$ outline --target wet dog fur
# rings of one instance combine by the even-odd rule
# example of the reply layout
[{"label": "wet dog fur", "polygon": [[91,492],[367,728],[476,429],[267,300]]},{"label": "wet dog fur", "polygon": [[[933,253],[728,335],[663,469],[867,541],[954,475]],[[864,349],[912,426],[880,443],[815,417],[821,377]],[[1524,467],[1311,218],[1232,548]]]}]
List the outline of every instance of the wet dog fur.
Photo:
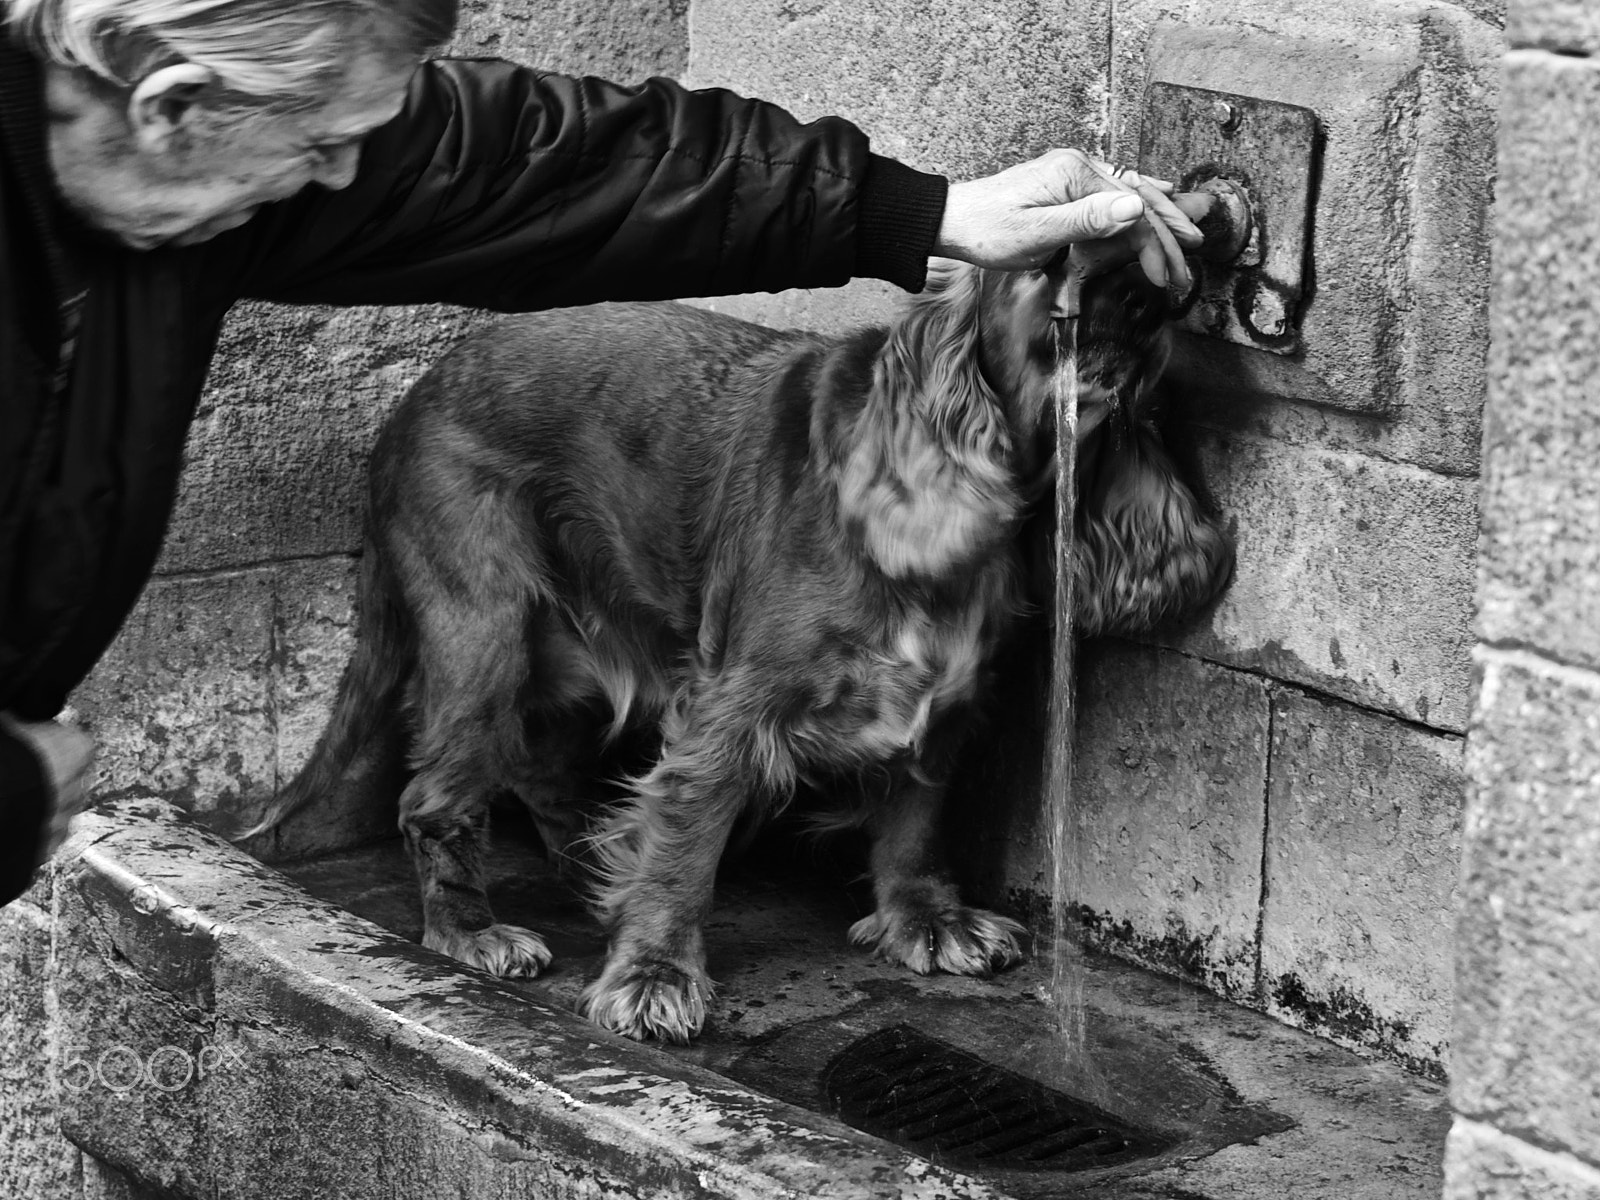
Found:
[{"label": "wet dog fur", "polygon": [[[399,820],[420,879],[427,945],[501,976],[533,976],[551,960],[538,933],[495,921],[481,882],[490,797],[511,790],[525,801],[548,843],[571,844],[588,819],[575,805],[552,804],[531,728],[573,710],[598,707],[617,728],[648,722],[660,727],[660,756],[588,835],[609,956],[580,1006],[598,1024],[633,1037],[685,1041],[701,1029],[712,994],[702,936],[718,861],[736,821],[780,810],[798,783],[878,773],[888,786],[839,792],[873,796],[850,816],[868,831],[875,911],[850,929],[850,939],[918,972],[990,973],[1021,957],[1017,923],[962,902],[937,844],[944,785],[991,656],[1025,603],[1015,531],[1050,481],[1057,344],[1047,277],[943,264],[892,325],[834,339],[769,329],[678,304],[609,305],[511,318],[457,346],[414,387],[383,430],[374,455],[359,597],[359,642],[322,741],[258,830],[333,789],[373,730],[405,714],[412,743]],[[1080,407],[1077,621],[1084,634],[1141,629],[1206,603],[1227,580],[1232,552],[1226,533],[1179,475],[1147,416],[1166,351],[1163,298],[1133,270],[1091,285],[1078,326]]]}]

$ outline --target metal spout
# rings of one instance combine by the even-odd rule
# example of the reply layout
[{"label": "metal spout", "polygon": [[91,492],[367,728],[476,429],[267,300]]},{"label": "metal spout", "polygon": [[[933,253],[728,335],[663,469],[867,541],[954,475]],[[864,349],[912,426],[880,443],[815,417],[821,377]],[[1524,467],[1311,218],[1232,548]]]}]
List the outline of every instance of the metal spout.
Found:
[{"label": "metal spout", "polygon": [[1189,252],[1202,259],[1214,263],[1229,263],[1240,257],[1249,245],[1253,231],[1254,216],[1248,196],[1237,184],[1225,178],[1215,177],[1199,183],[1194,191],[1174,195],[1174,202],[1198,227],[1204,239],[1202,245]]},{"label": "metal spout", "polygon": [[[1231,180],[1215,177],[1198,184],[1195,191],[1173,194],[1172,201],[1199,228],[1204,241],[1187,254],[1213,263],[1228,263],[1240,258],[1250,246],[1253,232],[1253,211],[1247,194]],[[1106,269],[1108,264],[1090,255],[1069,253],[1069,248],[1064,248],[1044,267],[1053,284],[1052,317],[1057,320],[1077,318],[1082,283],[1087,277]],[[1178,280],[1180,290],[1186,290],[1190,281]]]}]

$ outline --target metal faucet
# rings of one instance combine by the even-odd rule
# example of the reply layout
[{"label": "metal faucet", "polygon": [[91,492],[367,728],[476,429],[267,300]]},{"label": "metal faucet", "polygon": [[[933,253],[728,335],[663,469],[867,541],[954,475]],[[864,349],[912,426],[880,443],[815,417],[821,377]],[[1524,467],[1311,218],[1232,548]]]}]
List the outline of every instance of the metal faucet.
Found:
[{"label": "metal faucet", "polygon": [[[1194,191],[1174,194],[1170,200],[1199,228],[1204,241],[1188,253],[1212,263],[1232,262],[1248,247],[1254,227],[1250,202],[1243,190],[1230,180],[1218,176],[1199,183]],[[1108,263],[1087,246],[1066,247],[1045,267],[1056,283],[1051,315],[1057,319],[1077,317],[1079,310],[1079,297],[1084,280],[1107,269]],[[1174,238],[1159,219],[1151,217],[1151,223],[1171,262],[1183,260]],[[1168,282],[1180,291],[1187,292],[1192,282],[1186,266],[1182,275]],[[1104,174],[1105,180],[1120,189],[1138,193],[1141,189]]]}]

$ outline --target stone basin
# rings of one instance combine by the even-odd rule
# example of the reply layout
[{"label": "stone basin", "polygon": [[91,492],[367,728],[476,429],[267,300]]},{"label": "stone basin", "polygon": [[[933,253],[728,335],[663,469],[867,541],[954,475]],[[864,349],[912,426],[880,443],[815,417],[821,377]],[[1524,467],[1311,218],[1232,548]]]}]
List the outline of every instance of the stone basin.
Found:
[{"label": "stone basin", "polygon": [[[1315,1039],[1175,981],[1093,956],[1080,965],[1085,1052],[1069,1054],[1054,1031],[1047,964],[1038,958],[990,980],[915,977],[848,945],[843,933],[865,899],[824,863],[761,861],[726,872],[706,935],[720,996],[706,1033],[690,1048],[646,1046],[609,1035],[571,1014],[572,1000],[598,964],[604,940],[572,891],[548,879],[514,830],[496,840],[490,889],[501,918],[539,928],[558,957],[543,978],[497,981],[416,945],[421,920],[409,867],[398,841],[276,869],[263,865],[161,802],[124,799],[87,816],[35,899],[48,905],[54,926],[55,1050],[63,1131],[153,1197],[1039,1197],[1385,1199],[1439,1195],[1448,1110],[1443,1087]],[[856,1040],[892,1026],[912,1029],[1031,1086],[1066,1094],[1151,1135],[1151,1153],[1095,1169],[1058,1171],[931,1161],[834,1116],[822,1082],[829,1066]]]}]

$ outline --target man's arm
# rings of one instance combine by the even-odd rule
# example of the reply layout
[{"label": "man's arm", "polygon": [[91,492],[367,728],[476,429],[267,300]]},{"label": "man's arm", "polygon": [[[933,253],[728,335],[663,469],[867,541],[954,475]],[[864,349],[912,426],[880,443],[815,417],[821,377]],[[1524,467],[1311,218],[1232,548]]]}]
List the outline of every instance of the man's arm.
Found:
[{"label": "man's arm", "polygon": [[355,183],[338,193],[315,188],[269,209],[210,248],[220,278],[242,295],[293,302],[386,303],[441,301],[510,311],[611,299],[651,299],[840,284],[857,275],[877,276],[918,290],[939,231],[947,189],[945,181],[871,154],[864,134],[838,118],[803,125],[782,109],[718,90],[691,92],[663,79],[629,89],[592,79],[574,79],[491,61],[443,61],[424,66],[413,80],[403,116],[368,139]]}]

